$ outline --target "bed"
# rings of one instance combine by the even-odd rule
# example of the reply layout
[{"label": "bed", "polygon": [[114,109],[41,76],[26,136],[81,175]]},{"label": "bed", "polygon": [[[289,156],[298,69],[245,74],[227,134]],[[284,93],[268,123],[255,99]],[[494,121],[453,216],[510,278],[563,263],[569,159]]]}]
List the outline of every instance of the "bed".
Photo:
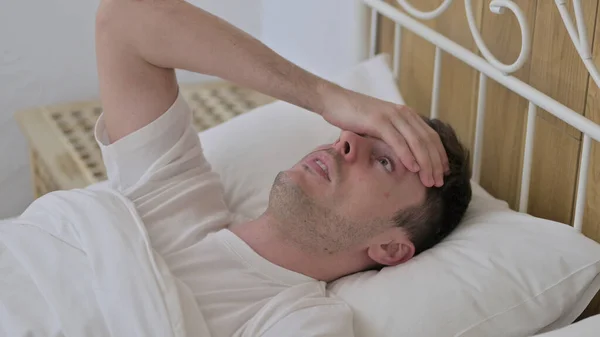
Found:
[{"label": "bed", "polygon": [[[430,116],[450,121],[473,151],[473,178],[494,196],[508,201],[511,207],[519,211],[569,224],[589,237],[600,242],[598,165],[600,161],[595,141],[600,140],[597,106],[600,78],[596,65],[598,52],[596,28],[598,3],[577,1],[451,1],[363,0],[369,11],[369,54],[385,52],[393,55],[392,67],[405,101],[420,111],[428,111]],[[600,313],[600,296],[596,296],[580,319]],[[600,322],[587,332],[600,331]],[[465,89],[449,91],[448,87]],[[586,335],[574,330],[573,335]]]},{"label": "bed", "polygon": [[[570,224],[592,239],[600,242],[598,166],[600,162],[595,141],[600,140],[597,106],[600,78],[596,65],[598,36],[593,32],[598,2],[564,1],[452,1],[392,1],[364,0],[370,11],[370,55],[385,51],[393,56],[393,69],[405,101],[419,111],[449,121],[472,150],[474,177],[491,194],[509,202],[512,208],[530,214]],[[589,307],[587,314],[600,314],[600,303],[597,298]],[[460,87],[464,90],[447,90]]]},{"label": "bed", "polygon": [[[600,138],[600,126],[594,122],[596,93],[600,79],[592,58],[589,41],[591,25],[586,23],[599,8],[573,0],[576,22],[571,21],[565,1],[531,3],[501,0],[487,1],[421,1],[418,6],[433,8],[427,11],[417,9],[407,1],[362,0],[369,13],[369,58],[335,81],[354,90],[412,106],[432,117],[449,121],[472,151],[473,183],[475,198],[460,230],[436,248],[417,257],[415,262],[405,266],[361,273],[334,282],[328,286],[329,293],[347,301],[355,311],[355,332],[357,336],[388,336],[392,335],[433,336],[591,336],[600,331],[600,302],[596,294],[600,288],[600,228],[597,201],[599,190],[595,171],[600,159],[592,147]],[[332,140],[337,132],[321,120],[297,107],[281,102],[274,102],[241,115],[200,133],[206,156],[223,180],[228,207],[242,219],[255,216],[264,208],[273,175],[319,142]],[[565,77],[583,71],[588,75],[578,77],[584,85],[580,87],[567,79],[567,85],[549,86],[548,82],[565,80],[552,77],[556,69],[549,61],[556,58],[546,50],[537,55],[534,47],[543,47],[546,35],[543,17],[554,19],[553,29],[564,28],[561,38],[570,37],[575,41],[555,53],[578,57],[559,61],[570,71],[557,71]],[[520,30],[506,29],[495,35],[492,24],[496,13],[509,12],[516,15],[501,15]],[[489,48],[516,57],[514,63],[499,62]],[[172,319],[182,319],[177,309],[165,307]],[[494,36],[494,43],[486,47],[478,31],[483,27],[485,41]],[[256,154],[277,153],[266,160],[256,160]],[[232,133],[250,141],[242,143],[231,138]],[[532,62],[530,57],[536,55],[549,62]],[[530,81],[539,72],[551,75]],[[573,95],[579,95],[581,103],[572,103]],[[127,270],[113,270],[114,274],[136,272]],[[532,17],[536,17],[534,29],[528,25]],[[169,280],[168,271],[163,271],[164,279]],[[535,90],[536,83],[547,87]],[[176,307],[171,299],[165,302]]]}]

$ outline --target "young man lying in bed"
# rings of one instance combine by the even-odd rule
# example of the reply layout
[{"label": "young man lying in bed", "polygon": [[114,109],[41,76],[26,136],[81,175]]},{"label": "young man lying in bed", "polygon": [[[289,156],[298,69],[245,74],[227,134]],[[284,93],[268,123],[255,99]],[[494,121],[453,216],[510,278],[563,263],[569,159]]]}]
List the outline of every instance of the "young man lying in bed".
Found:
[{"label": "young man lying in bed", "polygon": [[[96,45],[103,113],[95,129],[112,187],[131,201],[148,234],[152,249],[162,258],[177,281],[180,301],[192,296],[199,315],[182,323],[184,331],[208,331],[213,336],[353,336],[352,312],[346,304],[325,294],[325,283],[358,271],[400,264],[440,241],[454,229],[465,212],[471,196],[467,154],[450,127],[440,122],[423,119],[407,108],[348,91],[306,72],[283,59],[256,40],[221,20],[185,2],[176,0],[102,0],[97,15]],[[190,123],[190,109],[178,91],[174,68],[218,76],[255,89],[322,115],[329,122],[344,130],[336,142],[319,147],[275,178],[267,211],[257,219],[227,229],[230,214],[224,202],[221,182],[204,158],[198,137]]]}]

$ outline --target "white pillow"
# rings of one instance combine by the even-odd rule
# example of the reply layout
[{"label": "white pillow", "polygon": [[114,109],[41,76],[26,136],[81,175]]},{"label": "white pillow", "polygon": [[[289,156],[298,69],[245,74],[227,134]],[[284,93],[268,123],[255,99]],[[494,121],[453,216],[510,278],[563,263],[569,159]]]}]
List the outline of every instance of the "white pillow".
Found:
[{"label": "white pillow", "polygon": [[[367,337],[403,335],[417,337],[442,336],[524,336],[561,327],[570,323],[579,315],[600,287],[600,245],[574,231],[571,227],[511,211],[504,202],[495,199],[474,183],[474,197],[462,225],[446,240],[403,265],[351,275],[329,284],[329,290],[343,299],[355,310],[355,335]],[[266,208],[271,185],[277,173],[290,167],[316,146],[334,141],[340,130],[328,124],[319,116],[283,102],[275,102],[233,119],[200,134],[206,156],[223,180],[226,202],[239,217],[238,222],[259,216]],[[362,63],[337,80],[338,84],[357,91],[398,103],[402,101],[387,62],[387,56],[379,56]]]},{"label": "white pillow", "polygon": [[570,323],[583,311],[600,287],[600,245],[585,237],[568,226],[512,211],[503,202],[495,201],[476,195],[461,225],[443,242],[400,266],[384,269],[380,272],[366,272],[348,276],[329,285],[329,289],[349,303],[355,310],[355,327],[359,336],[389,336],[392,331],[400,331],[409,336],[527,336],[564,326]]},{"label": "white pillow", "polygon": [[566,327],[542,334],[536,337],[598,337],[600,330],[600,315],[594,315],[596,316],[589,317]]}]

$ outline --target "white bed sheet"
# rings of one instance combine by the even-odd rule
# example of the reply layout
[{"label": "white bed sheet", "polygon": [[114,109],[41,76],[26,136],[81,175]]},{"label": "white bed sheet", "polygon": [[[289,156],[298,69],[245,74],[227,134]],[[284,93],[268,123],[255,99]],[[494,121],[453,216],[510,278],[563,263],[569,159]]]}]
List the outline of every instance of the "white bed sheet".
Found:
[{"label": "white bed sheet", "polygon": [[163,259],[151,250],[146,231],[131,202],[115,192],[109,191],[76,190],[49,194],[35,201],[20,218],[0,221],[0,318],[0,336],[182,336],[210,336],[192,296],[171,274]]}]

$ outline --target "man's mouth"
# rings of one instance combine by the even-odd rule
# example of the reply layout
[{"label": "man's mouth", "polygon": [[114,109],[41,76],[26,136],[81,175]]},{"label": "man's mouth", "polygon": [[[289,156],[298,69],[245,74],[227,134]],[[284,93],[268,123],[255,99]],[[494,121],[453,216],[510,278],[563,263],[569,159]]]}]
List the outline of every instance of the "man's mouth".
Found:
[{"label": "man's mouth", "polygon": [[315,161],[323,171],[325,174],[328,180],[329,180],[329,174],[327,166],[319,159],[316,159]]},{"label": "man's mouth", "polygon": [[328,166],[320,159],[319,158],[315,158],[307,162],[307,166],[314,172],[321,176],[325,179],[329,181],[330,181],[329,172]]}]

